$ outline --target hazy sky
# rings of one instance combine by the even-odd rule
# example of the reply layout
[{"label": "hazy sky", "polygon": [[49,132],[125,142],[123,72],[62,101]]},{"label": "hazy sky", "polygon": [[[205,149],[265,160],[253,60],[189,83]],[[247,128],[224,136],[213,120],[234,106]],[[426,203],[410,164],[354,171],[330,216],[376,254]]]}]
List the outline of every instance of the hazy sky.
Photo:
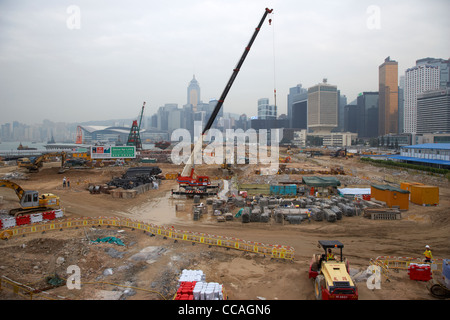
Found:
[{"label": "hazy sky", "polygon": [[278,114],[285,113],[289,88],[301,83],[305,89],[327,78],[329,83],[337,86],[350,102],[362,91],[378,91],[378,67],[388,55],[399,63],[399,76],[417,60],[425,57],[450,58],[450,0],[351,1],[243,0],[100,1],[60,0],[0,0],[0,124],[17,120],[26,124],[39,123],[44,119],[66,122],[77,122],[123,118],[136,118],[141,110],[142,102],[146,100],[145,116],[153,115],[158,108],[166,103],[177,103],[181,108],[187,101],[187,87],[194,73],[201,87],[201,99],[205,102],[220,96],[267,6],[274,9],[273,14],[267,18],[224,104],[224,111],[252,116],[257,114],[257,99],[268,98],[274,104],[273,89],[277,89]]}]

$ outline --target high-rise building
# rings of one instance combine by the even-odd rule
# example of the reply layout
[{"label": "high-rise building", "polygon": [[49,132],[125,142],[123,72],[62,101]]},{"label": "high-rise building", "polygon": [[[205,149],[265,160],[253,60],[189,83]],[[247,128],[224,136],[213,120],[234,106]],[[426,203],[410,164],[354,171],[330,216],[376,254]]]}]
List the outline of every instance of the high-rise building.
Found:
[{"label": "high-rise building", "polygon": [[407,69],[405,73],[404,105],[404,132],[413,134],[417,133],[417,95],[424,92],[431,90],[439,89],[440,81],[440,74],[438,66],[422,64]]},{"label": "high-rise building", "polygon": [[338,126],[338,99],[337,86],[328,84],[325,78],[322,83],[316,85],[308,89],[308,106],[307,110],[308,118],[308,131],[316,133],[328,133]]},{"label": "high-rise building", "polygon": [[269,103],[269,99],[267,98],[260,98],[262,99],[258,99],[258,119],[277,119],[277,107],[274,105],[270,105]]},{"label": "high-rise building", "polygon": [[441,132],[442,133],[450,133],[450,86],[445,89],[438,89],[417,94],[417,133],[420,134]]},{"label": "high-rise building", "polygon": [[[298,85],[289,89],[289,93],[287,97],[287,116],[290,122],[290,128],[300,128],[298,122],[303,120],[299,119],[293,120],[293,116],[294,110],[293,112],[294,105],[297,106],[302,103],[301,109],[306,112],[307,96],[307,89],[303,88],[301,84]],[[299,112],[297,112],[297,116],[299,116]],[[306,125],[304,128],[306,129]]]},{"label": "high-rise building", "polygon": [[391,133],[398,133],[398,62],[390,59],[388,56],[383,63],[379,67],[379,118],[378,131],[379,135],[383,135]]},{"label": "high-rise building", "polygon": [[404,132],[404,92],[405,76],[401,75],[399,80],[398,99],[398,133],[400,134]]},{"label": "high-rise building", "polygon": [[357,101],[357,129],[358,137],[369,138],[374,138],[378,136],[378,115],[379,109],[378,105],[379,101],[379,96],[378,92],[363,92],[358,96]]},{"label": "high-rise building", "polygon": [[416,66],[423,65],[427,65],[438,66],[440,71],[439,88],[443,88],[450,87],[450,59],[445,60],[443,59],[439,59],[433,58],[427,57],[429,58],[425,58],[417,60],[416,61]]},{"label": "high-rise building", "polygon": [[200,87],[198,82],[195,78],[195,74],[192,80],[191,80],[187,89],[187,104],[191,104],[195,109],[200,102]]},{"label": "high-rise building", "polygon": [[347,99],[346,95],[342,95],[340,94],[340,90],[338,90],[338,126],[336,129],[336,131],[340,132],[344,131],[345,107],[347,104]]}]

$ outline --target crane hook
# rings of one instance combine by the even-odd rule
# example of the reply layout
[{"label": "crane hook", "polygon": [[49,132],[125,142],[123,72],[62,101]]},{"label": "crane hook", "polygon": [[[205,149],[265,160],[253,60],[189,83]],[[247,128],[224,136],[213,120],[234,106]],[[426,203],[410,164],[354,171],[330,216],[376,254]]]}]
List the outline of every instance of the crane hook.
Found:
[{"label": "crane hook", "polygon": [[267,20],[269,21],[269,25],[271,25],[272,19]]}]

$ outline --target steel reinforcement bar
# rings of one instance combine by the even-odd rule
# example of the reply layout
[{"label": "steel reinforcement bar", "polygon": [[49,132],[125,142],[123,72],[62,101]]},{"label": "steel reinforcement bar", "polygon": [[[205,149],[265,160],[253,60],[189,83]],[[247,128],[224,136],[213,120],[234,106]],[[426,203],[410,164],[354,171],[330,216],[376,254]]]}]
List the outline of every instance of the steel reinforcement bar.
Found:
[{"label": "steel reinforcement bar", "polygon": [[35,224],[20,226],[5,230],[12,237],[35,233],[44,233],[48,231],[61,230],[73,228],[101,226],[116,227],[123,227],[141,230],[157,235],[172,239],[228,248],[243,251],[267,255],[275,259],[294,260],[294,248],[289,246],[274,245],[257,242],[248,241],[236,238],[207,234],[175,229],[171,227],[161,226],[125,218],[111,217],[84,217],[82,218],[73,218],[61,219]]}]

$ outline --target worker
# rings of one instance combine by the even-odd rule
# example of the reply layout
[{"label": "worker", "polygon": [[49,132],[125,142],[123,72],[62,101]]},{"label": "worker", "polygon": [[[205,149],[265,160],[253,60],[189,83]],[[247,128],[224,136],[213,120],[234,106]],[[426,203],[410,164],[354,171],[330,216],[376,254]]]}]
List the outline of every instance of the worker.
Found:
[{"label": "worker", "polygon": [[333,260],[335,259],[334,255],[331,250],[332,249],[328,249],[327,258],[326,256],[327,260],[327,261],[332,260]]},{"label": "worker", "polygon": [[431,259],[433,258],[432,255],[432,253],[430,249],[429,245],[426,245],[425,247],[426,249],[424,253],[425,257],[425,262],[427,263],[431,263]]}]

